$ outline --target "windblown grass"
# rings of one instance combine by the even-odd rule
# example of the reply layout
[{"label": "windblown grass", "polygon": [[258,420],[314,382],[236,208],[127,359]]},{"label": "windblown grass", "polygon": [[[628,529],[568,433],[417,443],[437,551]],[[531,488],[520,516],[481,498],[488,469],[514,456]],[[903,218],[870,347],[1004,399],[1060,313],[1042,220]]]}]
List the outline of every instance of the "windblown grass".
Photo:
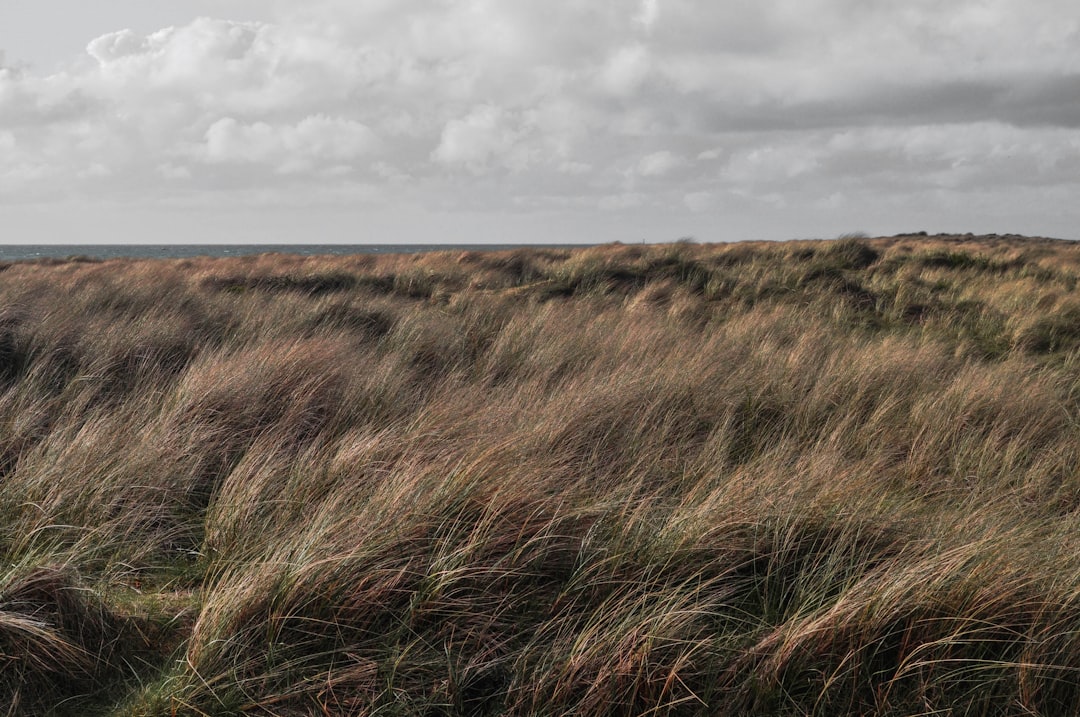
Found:
[{"label": "windblown grass", "polygon": [[82,261],[9,264],[0,278],[0,700],[11,715],[542,715],[1063,714],[1080,701],[1080,248],[1065,242],[1004,237],[909,237],[716,246],[632,246],[388,256]]}]

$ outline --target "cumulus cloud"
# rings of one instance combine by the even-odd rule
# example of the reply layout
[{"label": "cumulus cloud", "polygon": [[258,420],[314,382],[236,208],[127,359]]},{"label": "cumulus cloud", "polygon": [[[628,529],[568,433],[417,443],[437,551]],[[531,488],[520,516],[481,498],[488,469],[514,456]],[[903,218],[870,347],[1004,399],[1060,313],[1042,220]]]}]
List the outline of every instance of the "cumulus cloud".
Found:
[{"label": "cumulus cloud", "polygon": [[432,158],[442,164],[463,166],[474,172],[481,172],[494,163],[522,166],[523,158],[513,158],[509,156],[522,132],[514,127],[502,108],[486,105],[475,108],[463,118],[450,120],[443,129],[438,147],[432,152]]},{"label": "cumulus cloud", "polygon": [[91,41],[87,47],[87,53],[101,64],[105,65],[123,58],[145,53],[150,47],[150,38],[139,36],[128,28],[120,31],[101,36]]},{"label": "cumulus cloud", "polygon": [[637,172],[642,177],[661,177],[685,165],[686,161],[681,157],[668,151],[665,150],[649,154],[638,161]]},{"label": "cumulus cloud", "polygon": [[208,163],[246,163],[270,165],[283,172],[304,170],[319,164],[337,166],[354,161],[370,153],[378,143],[374,133],[363,124],[352,120],[315,115],[306,117],[296,124],[273,125],[260,121],[245,125],[230,116],[214,122],[206,131],[202,157]]},{"label": "cumulus cloud", "polygon": [[606,60],[599,73],[599,83],[601,88],[614,95],[626,97],[641,89],[648,78],[653,67],[653,59],[648,48],[640,43],[628,46],[616,48]]},{"label": "cumulus cloud", "polygon": [[932,202],[945,211],[971,197],[1000,192],[1002,207],[1030,189],[1074,185],[1080,163],[1080,10],[1063,0],[970,0],[894,3],[833,0],[710,3],[703,0],[559,0],[454,0],[447,2],[317,0],[300,7],[278,2],[275,22],[201,17],[146,33],[121,28],[88,41],[84,58],[48,75],[0,64],[0,180],[9,202],[46,193],[163,202],[222,202],[222,198],[315,196],[344,203],[380,187],[380,202],[472,211],[595,210],[618,213],[643,208],[716,217],[765,205],[831,211],[855,205],[855,197],[901,211]]}]

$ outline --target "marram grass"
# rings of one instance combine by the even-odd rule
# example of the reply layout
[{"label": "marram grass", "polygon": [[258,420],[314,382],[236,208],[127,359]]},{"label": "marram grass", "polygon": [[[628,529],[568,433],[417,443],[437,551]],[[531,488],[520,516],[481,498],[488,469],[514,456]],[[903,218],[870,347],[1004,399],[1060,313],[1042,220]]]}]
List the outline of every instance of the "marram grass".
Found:
[{"label": "marram grass", "polygon": [[410,255],[14,263],[0,268],[0,715],[203,715],[1060,715],[1080,705],[1080,249],[1072,243],[1005,237],[910,237],[768,244],[633,246]]}]

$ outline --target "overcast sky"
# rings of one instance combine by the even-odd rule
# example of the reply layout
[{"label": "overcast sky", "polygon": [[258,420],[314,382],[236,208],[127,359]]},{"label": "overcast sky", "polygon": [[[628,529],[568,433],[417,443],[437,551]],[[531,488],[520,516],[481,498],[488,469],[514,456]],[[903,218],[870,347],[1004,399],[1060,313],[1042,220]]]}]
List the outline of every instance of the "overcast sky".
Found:
[{"label": "overcast sky", "polygon": [[1074,0],[317,0],[302,3],[268,0],[0,0],[0,241],[11,243],[236,242],[470,243],[663,241],[691,235],[702,241],[836,236],[844,232],[973,231],[1080,238],[1080,5]]}]

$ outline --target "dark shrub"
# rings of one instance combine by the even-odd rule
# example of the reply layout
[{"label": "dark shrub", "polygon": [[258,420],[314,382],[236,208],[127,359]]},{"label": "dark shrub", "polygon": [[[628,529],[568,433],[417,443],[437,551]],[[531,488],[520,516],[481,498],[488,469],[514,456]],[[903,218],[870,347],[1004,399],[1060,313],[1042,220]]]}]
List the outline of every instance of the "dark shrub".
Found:
[{"label": "dark shrub", "polygon": [[821,255],[829,263],[846,270],[864,269],[875,263],[880,256],[879,252],[860,239],[856,238],[844,238],[834,242],[821,251]]},{"label": "dark shrub", "polygon": [[353,275],[342,273],[325,274],[306,276],[276,275],[245,277],[215,277],[205,280],[204,285],[213,290],[240,293],[247,291],[257,291],[274,294],[288,292],[299,293],[314,296],[347,291],[355,287],[357,281]]},{"label": "dark shrub", "polygon": [[1044,354],[1076,348],[1080,343],[1080,306],[1072,305],[1055,314],[1038,319],[1029,327],[1017,336],[1016,345],[1027,352]]},{"label": "dark shrub", "polygon": [[322,310],[307,322],[307,329],[335,329],[349,331],[370,339],[377,339],[383,337],[392,330],[396,322],[395,317],[387,312],[376,309],[355,307],[345,304],[336,304]]}]

